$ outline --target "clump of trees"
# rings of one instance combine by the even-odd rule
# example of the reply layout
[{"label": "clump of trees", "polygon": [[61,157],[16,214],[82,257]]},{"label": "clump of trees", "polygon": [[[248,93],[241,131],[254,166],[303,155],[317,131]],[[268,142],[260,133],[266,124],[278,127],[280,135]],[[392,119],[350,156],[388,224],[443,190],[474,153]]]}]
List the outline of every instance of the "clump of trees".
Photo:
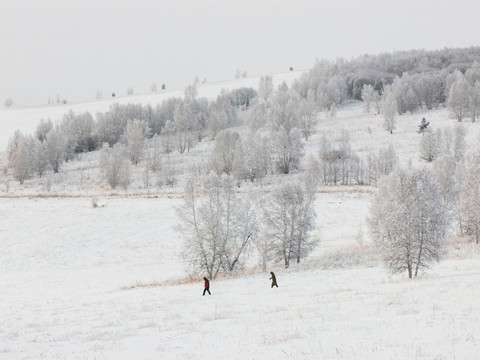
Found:
[{"label": "clump of trees", "polygon": [[313,208],[314,192],[307,192],[305,186],[298,184],[287,184],[278,188],[267,197],[262,205],[249,194],[241,195],[236,192],[235,178],[231,175],[211,172],[198,182],[191,178],[185,188],[185,200],[183,206],[177,209],[181,222],[178,227],[185,240],[184,254],[193,272],[204,272],[213,279],[222,273],[230,273],[242,268],[246,263],[250,250],[254,247],[258,250],[264,269],[269,262],[282,262],[287,268],[291,261],[299,262],[309,254],[318,241],[310,235],[314,228],[315,214]]}]

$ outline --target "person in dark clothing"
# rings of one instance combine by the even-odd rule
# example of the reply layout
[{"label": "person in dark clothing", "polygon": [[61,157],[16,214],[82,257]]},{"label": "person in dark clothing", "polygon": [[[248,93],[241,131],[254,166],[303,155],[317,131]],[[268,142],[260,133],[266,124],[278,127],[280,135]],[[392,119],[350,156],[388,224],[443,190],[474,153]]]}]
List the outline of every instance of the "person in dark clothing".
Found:
[{"label": "person in dark clothing", "polygon": [[272,280],[271,288],[273,288],[275,285],[278,289],[278,287],[275,275],[273,272],[270,272],[271,276],[271,278],[268,278]]},{"label": "person in dark clothing", "polygon": [[203,297],[205,294],[205,292],[208,292],[210,296],[211,294],[209,288],[209,280],[205,277],[203,278],[205,283],[204,282],[204,286]]}]

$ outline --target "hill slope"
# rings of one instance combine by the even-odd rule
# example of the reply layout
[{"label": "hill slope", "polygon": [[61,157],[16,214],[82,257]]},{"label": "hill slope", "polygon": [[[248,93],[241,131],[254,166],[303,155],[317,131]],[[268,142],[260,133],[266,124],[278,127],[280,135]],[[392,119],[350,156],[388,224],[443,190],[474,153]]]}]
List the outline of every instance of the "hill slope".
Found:
[{"label": "hill slope", "polygon": [[[92,102],[61,105],[53,105],[49,106],[5,109],[0,108],[0,152],[7,148],[8,142],[14,131],[18,129],[23,133],[33,133],[40,119],[49,119],[54,122],[61,119],[63,115],[71,110],[75,113],[88,112],[94,115],[98,112],[106,112],[113,103],[125,104],[131,103],[145,105],[149,104],[153,106],[169,98],[176,97],[184,97],[183,89],[177,89],[171,90],[167,89],[156,94],[148,94],[119,97]],[[259,77],[251,77],[210,84],[200,84],[198,88],[199,92],[198,96],[213,99],[220,93],[222,89],[231,90],[243,87],[249,87],[258,88]],[[297,71],[286,73],[273,75],[274,87],[285,81],[290,84],[303,73],[301,71]]]}]

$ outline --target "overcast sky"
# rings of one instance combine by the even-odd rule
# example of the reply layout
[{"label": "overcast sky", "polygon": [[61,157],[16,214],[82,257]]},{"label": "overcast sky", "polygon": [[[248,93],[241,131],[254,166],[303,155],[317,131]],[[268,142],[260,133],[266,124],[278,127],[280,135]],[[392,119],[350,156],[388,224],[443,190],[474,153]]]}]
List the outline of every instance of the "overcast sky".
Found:
[{"label": "overcast sky", "polygon": [[480,44],[480,1],[476,0],[251,0],[230,1],[224,0],[0,0],[0,100],[2,106],[5,98],[12,97],[15,103],[21,105],[46,103],[49,97],[55,99],[57,94],[71,102],[93,100],[98,89],[107,97],[114,91],[124,96],[128,87],[133,87],[135,93],[147,93],[154,82],[159,86],[164,82],[169,89],[181,87],[191,83],[196,75],[211,82],[233,79],[237,67],[252,76],[288,71],[290,65],[297,69],[309,69],[317,58],[335,59],[340,56],[349,59],[366,53],[371,54],[401,50],[475,46]]}]

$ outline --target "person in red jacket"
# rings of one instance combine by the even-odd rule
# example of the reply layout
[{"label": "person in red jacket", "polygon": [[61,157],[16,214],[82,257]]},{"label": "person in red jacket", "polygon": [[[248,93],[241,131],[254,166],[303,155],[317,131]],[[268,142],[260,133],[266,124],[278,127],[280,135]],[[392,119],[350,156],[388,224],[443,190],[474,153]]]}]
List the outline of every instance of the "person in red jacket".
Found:
[{"label": "person in red jacket", "polygon": [[205,277],[203,278],[205,283],[204,282],[204,286],[203,297],[205,294],[205,292],[208,292],[210,296],[211,294],[209,288],[209,280]]}]

